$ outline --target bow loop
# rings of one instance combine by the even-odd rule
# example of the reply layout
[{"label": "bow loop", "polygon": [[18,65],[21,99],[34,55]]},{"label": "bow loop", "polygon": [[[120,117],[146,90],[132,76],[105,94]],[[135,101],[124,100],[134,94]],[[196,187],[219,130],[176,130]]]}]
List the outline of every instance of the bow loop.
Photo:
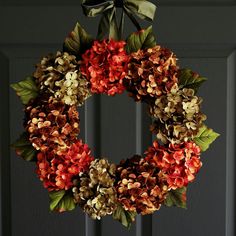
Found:
[{"label": "bow loop", "polygon": [[153,3],[143,0],[124,0],[124,8],[129,12],[134,15],[135,15],[144,20],[151,21],[155,20],[154,19],[156,8],[156,7]]},{"label": "bow loop", "polygon": [[[99,24],[98,35],[99,39],[103,38],[108,32],[109,38],[118,39],[121,37],[123,29],[122,25],[124,21],[124,13],[128,14],[127,15],[135,25],[139,31],[141,27],[135,18],[135,16],[141,19],[149,21],[153,21],[156,9],[156,6],[152,3],[146,0],[100,0],[101,1],[95,0],[82,0],[82,8],[85,15],[89,17],[94,17],[102,13],[102,16]],[[116,8],[122,8],[123,10],[121,22],[119,28],[118,26],[116,14]]]},{"label": "bow loop", "polygon": [[97,15],[105,13],[106,11],[114,8],[114,1],[100,1],[100,3],[97,2],[99,1],[88,0],[84,0],[81,5],[82,5],[83,12],[86,16],[91,17],[96,17]]}]

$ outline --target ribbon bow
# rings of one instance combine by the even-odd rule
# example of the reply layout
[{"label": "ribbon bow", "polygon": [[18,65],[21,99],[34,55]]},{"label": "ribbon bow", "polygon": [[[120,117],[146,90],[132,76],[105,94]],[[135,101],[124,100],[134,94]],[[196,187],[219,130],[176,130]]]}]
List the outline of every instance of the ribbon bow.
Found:
[{"label": "ribbon bow", "polygon": [[[138,22],[134,16],[136,16],[141,19],[149,21],[153,21],[156,9],[156,6],[152,3],[148,1],[144,0],[107,0],[109,1],[103,0],[82,0],[82,8],[85,15],[89,17],[94,17],[100,14],[102,14],[98,29],[98,33],[97,38],[102,39],[107,33],[109,36],[109,38],[117,39],[121,38],[123,33],[124,19],[124,14],[126,14],[134,24],[138,30],[142,30]],[[118,27],[116,14],[116,8],[122,8],[122,13],[120,23]]]}]

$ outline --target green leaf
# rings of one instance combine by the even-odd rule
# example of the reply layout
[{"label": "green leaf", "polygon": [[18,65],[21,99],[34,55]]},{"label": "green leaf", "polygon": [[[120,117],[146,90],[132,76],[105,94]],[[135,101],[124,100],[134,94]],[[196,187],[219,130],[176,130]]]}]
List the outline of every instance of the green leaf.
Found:
[{"label": "green leaf", "polygon": [[11,84],[11,87],[15,90],[17,95],[19,96],[21,100],[24,105],[28,104],[28,102],[32,99],[36,98],[38,95],[38,89],[36,85],[35,81],[33,77],[28,77],[24,80],[20,81],[21,82]]},{"label": "green leaf", "polygon": [[194,142],[200,147],[202,152],[206,151],[209,147],[209,145],[215,141],[217,137],[218,137],[221,135],[215,132],[211,129],[209,128],[205,125],[203,125],[199,130],[197,134],[194,138]]},{"label": "green leaf", "polygon": [[24,160],[29,161],[36,161],[36,156],[37,152],[33,147],[29,140],[28,136],[26,132],[23,132],[20,137],[12,144],[12,146],[15,150],[17,154],[17,155],[21,156]]},{"label": "green leaf", "polygon": [[152,26],[151,26],[146,29],[133,33],[128,37],[127,42],[126,49],[128,53],[136,52],[137,51],[140,49],[152,48],[153,47],[156,45],[156,41],[152,31]]},{"label": "green leaf", "polygon": [[50,204],[50,210],[53,211],[63,212],[66,211],[70,211],[74,209],[76,205],[73,198],[72,193],[64,190],[59,190],[61,191],[55,191],[49,192]]},{"label": "green leaf", "polygon": [[63,48],[65,49],[63,50],[73,54],[78,55],[82,54],[83,52],[91,46],[93,40],[91,36],[84,30],[79,23],[76,23],[76,25],[74,29],[65,40]]},{"label": "green leaf", "polygon": [[113,219],[118,220],[121,224],[129,229],[130,229],[130,228],[132,224],[135,220],[135,216],[137,215],[136,212],[127,211],[119,204],[115,211],[114,210],[113,216],[112,214]]},{"label": "green leaf", "polygon": [[179,88],[189,88],[194,89],[195,92],[195,94],[203,82],[204,82],[208,79],[200,76],[192,71],[193,70],[187,69],[181,69],[179,73]]},{"label": "green leaf", "polygon": [[164,206],[165,205],[169,207],[174,206],[184,208],[186,209],[186,187],[182,187],[184,188],[181,188],[174,190],[169,191],[167,197],[164,202]]}]

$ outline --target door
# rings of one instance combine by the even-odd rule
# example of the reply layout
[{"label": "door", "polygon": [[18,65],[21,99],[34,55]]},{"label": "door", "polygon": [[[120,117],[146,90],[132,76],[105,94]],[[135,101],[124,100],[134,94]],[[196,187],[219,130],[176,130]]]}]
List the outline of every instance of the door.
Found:
[{"label": "door", "polygon": [[[187,210],[163,207],[152,216],[139,217],[129,232],[110,217],[106,217],[99,222],[91,220],[78,209],[68,213],[58,214],[49,212],[48,195],[35,173],[35,166],[20,159],[9,146],[18,136],[22,131],[23,108],[14,92],[9,88],[9,84],[18,81],[33,72],[34,66],[42,56],[60,49],[65,37],[78,20],[85,26],[90,33],[96,34],[98,18],[88,19],[82,13],[79,0],[72,0],[63,1],[49,0],[32,1],[27,0],[0,0],[0,93],[1,114],[0,118],[1,134],[0,140],[1,166],[1,222],[1,236],[63,236],[67,235],[90,236],[171,236],[234,236],[235,208],[235,101],[236,56],[235,52],[236,40],[236,0],[158,0],[158,8],[153,26],[159,44],[169,47],[177,54],[182,67],[188,67],[209,79],[201,88],[199,93],[204,99],[204,111],[208,116],[207,124],[221,135],[208,151],[202,155],[203,166],[194,183],[189,185],[188,192]],[[120,159],[130,157],[136,153],[141,153],[152,143],[152,137],[148,129],[150,121],[145,112],[145,106],[136,103],[125,94],[109,98],[105,96],[94,96],[79,110],[81,122],[81,136],[94,151],[96,157],[105,157],[114,162],[118,163]],[[135,30],[131,24],[127,23],[125,27],[131,31]]]}]

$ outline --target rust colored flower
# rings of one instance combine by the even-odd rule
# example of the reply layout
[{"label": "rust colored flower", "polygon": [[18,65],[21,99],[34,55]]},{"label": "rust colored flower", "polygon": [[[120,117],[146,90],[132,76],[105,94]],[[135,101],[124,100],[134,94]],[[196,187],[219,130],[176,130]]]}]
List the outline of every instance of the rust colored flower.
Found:
[{"label": "rust colored flower", "polygon": [[79,133],[79,116],[76,105],[70,106],[66,105],[62,102],[56,100],[52,97],[44,99],[40,99],[41,103],[35,100],[32,105],[28,106],[25,110],[26,114],[26,129],[29,134],[29,139],[32,144],[36,150],[43,152],[52,152],[58,155],[63,155],[67,150],[70,145],[76,141]]},{"label": "rust colored flower", "polygon": [[173,189],[180,188],[187,185],[194,180],[196,175],[202,166],[202,162],[200,160],[200,148],[193,142],[185,142],[181,144],[169,144],[169,147],[164,147],[159,145],[157,141],[154,141],[153,146],[148,148],[148,149],[145,153],[146,156],[145,159],[147,162],[155,166],[161,170],[160,178],[167,183],[169,189]]},{"label": "rust colored flower", "polygon": [[70,189],[73,185],[73,179],[78,176],[78,175],[87,171],[91,162],[94,158],[91,156],[91,152],[87,144],[83,144],[81,140],[79,140],[71,146],[68,150],[67,154],[63,155],[57,155],[53,152],[48,152],[44,153],[42,152],[38,153],[37,158],[37,173],[41,181],[43,181],[44,187],[51,191],[55,191],[64,189],[66,190]]},{"label": "rust colored flower", "polygon": [[140,213],[143,215],[152,213],[160,208],[161,204],[165,198],[167,191],[167,186],[161,180],[158,176],[159,176],[159,168],[149,163],[144,159],[140,156],[136,155],[131,158],[132,159],[122,160],[117,169],[117,181],[116,185],[118,201],[121,203],[125,210]]},{"label": "rust colored flower", "polygon": [[125,79],[124,83],[131,96],[137,101],[146,101],[150,99],[155,98],[162,95],[170,92],[175,86],[178,81],[177,78],[178,67],[176,63],[177,59],[173,52],[166,48],[160,46],[156,46],[152,48],[140,50],[131,54],[131,58],[128,67],[128,74]]},{"label": "rust colored flower", "polygon": [[126,53],[124,46],[125,46],[125,41],[104,40],[102,41],[94,41],[92,48],[86,51],[82,56],[81,71],[84,76],[90,81],[91,85],[91,89],[92,93],[104,93],[112,96],[118,93],[118,94],[124,92],[123,80],[127,73],[127,68],[129,57]]}]

